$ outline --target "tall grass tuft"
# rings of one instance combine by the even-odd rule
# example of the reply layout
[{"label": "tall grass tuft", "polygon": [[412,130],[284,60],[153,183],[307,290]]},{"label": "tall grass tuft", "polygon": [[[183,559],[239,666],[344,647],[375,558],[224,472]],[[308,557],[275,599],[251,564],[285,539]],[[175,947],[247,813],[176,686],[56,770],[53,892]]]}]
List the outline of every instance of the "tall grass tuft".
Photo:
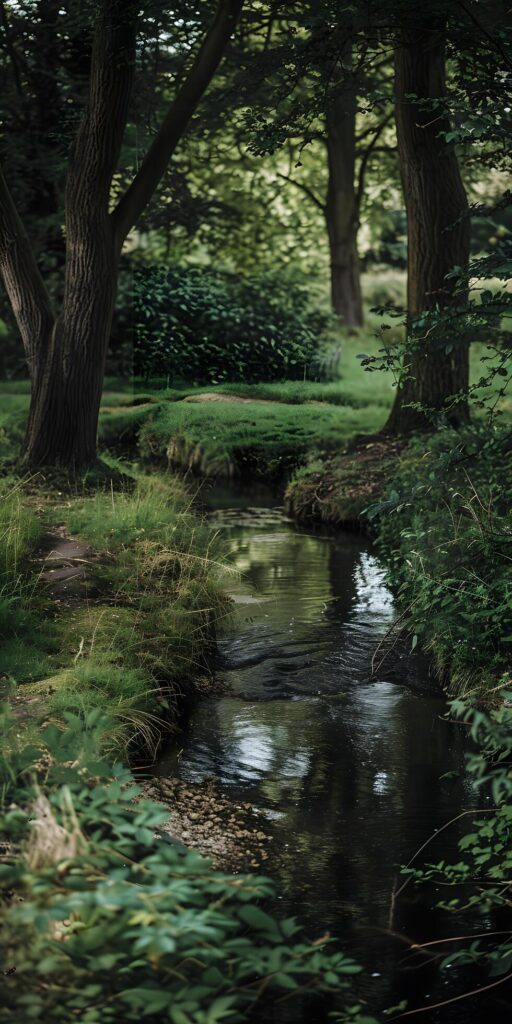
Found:
[{"label": "tall grass tuft", "polygon": [[22,488],[22,483],[5,480],[0,484],[0,636],[6,636],[14,630],[19,611],[19,607],[24,591],[23,561],[42,533],[41,523],[31,508],[25,503]]}]

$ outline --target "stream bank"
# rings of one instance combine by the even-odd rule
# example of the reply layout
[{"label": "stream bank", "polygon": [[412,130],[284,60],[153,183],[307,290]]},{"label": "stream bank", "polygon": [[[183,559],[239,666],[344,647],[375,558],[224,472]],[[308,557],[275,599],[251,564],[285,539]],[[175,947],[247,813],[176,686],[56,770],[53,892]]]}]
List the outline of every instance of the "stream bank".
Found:
[{"label": "stream bank", "polygon": [[371,437],[357,437],[340,453],[327,459],[312,461],[296,471],[287,484],[285,491],[285,508],[289,515],[300,523],[348,529],[367,530],[368,521],[362,515],[369,506],[385,497],[391,480],[396,473],[400,456],[407,444],[403,439],[375,435]]}]

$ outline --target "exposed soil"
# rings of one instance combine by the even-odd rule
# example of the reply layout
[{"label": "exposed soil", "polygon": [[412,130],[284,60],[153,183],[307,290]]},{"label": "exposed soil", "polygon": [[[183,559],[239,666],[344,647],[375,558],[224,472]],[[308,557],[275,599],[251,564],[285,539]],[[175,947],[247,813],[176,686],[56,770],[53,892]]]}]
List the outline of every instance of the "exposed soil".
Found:
[{"label": "exposed soil", "polygon": [[276,405],[275,401],[267,399],[244,397],[232,394],[218,393],[212,393],[206,392],[204,393],[188,395],[182,401],[189,403],[195,403],[228,402],[240,404],[271,404]]},{"label": "exposed soil", "polygon": [[304,470],[288,485],[285,495],[286,511],[299,522],[319,523],[335,527],[366,528],[361,514],[369,505],[385,497],[387,486],[395,471],[400,454],[407,442],[401,439],[374,436],[355,439],[340,455],[324,460],[321,465]]},{"label": "exposed soil", "polygon": [[40,565],[39,580],[45,586],[50,597],[57,602],[73,600],[83,601],[98,596],[100,592],[94,569],[100,562],[100,556],[84,543],[68,536],[64,527],[57,527],[45,536],[38,551],[32,560],[33,564]]}]

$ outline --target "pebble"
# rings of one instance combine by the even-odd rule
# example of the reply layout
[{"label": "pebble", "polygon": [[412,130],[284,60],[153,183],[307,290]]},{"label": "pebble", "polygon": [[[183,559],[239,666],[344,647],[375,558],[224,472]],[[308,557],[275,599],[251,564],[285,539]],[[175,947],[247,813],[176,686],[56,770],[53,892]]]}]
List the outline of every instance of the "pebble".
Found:
[{"label": "pebble", "polygon": [[165,804],[171,812],[169,821],[161,827],[188,845],[211,858],[219,869],[238,872],[259,868],[262,862],[269,859],[268,846],[271,836],[256,827],[258,812],[250,803],[234,804],[216,791],[216,781],[210,778],[199,784],[186,784],[177,779],[158,779],[149,781],[144,788],[145,794]]}]

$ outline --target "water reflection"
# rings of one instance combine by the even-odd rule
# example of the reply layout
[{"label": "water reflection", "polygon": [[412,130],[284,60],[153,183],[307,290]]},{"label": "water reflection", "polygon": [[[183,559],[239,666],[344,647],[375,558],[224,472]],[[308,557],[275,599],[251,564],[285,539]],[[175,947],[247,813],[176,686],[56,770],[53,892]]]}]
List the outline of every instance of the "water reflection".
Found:
[{"label": "water reflection", "polygon": [[[398,866],[408,860],[425,839],[474,799],[464,775],[464,738],[459,729],[443,720],[443,703],[417,658],[398,644],[371,679],[370,658],[393,618],[393,603],[378,562],[365,540],[350,534],[327,538],[296,531],[278,509],[224,509],[211,518],[225,532],[231,559],[242,575],[231,584],[237,604],[236,624],[220,644],[219,674],[229,685],[228,695],[200,703],[188,729],[177,769],[186,780],[215,775],[237,799],[254,801],[270,818],[282,852],[278,869],[283,913],[298,913],[315,933],[333,930],[368,968],[362,991],[375,1008],[393,1004],[407,993],[415,1006],[432,994],[430,973],[416,972],[412,984],[396,968],[403,951],[399,938],[389,938],[387,930],[425,940],[446,934],[447,921],[432,909],[432,893],[423,898],[412,887],[390,916]],[[466,1004],[461,1015],[452,1007],[450,1016],[434,1015],[432,1021],[477,1021]],[[443,836],[443,857],[456,842],[456,832]],[[440,776],[453,771],[461,773],[448,781]],[[433,843],[429,857],[440,853]]]}]

